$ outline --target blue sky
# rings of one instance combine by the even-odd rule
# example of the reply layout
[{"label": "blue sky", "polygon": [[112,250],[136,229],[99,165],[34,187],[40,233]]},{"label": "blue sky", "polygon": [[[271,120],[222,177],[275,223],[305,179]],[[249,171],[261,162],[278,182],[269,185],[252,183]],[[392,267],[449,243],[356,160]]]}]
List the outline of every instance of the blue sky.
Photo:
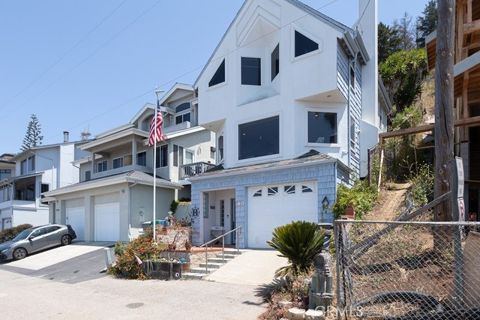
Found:
[{"label": "blue sky", "polygon": [[[33,1],[0,1],[0,120],[0,152],[18,152],[25,133],[30,114],[36,113],[41,121],[45,144],[61,142],[63,129],[71,132],[71,139],[78,139],[82,130],[87,129],[95,135],[110,128],[126,123],[144,103],[156,100],[153,91],[156,86],[166,90],[176,82],[192,83],[207,60],[244,0],[101,0],[84,0],[80,1],[51,0]],[[320,11],[348,25],[352,25],[358,15],[358,0],[303,0],[314,8],[325,7]],[[406,12],[416,17],[423,9],[426,0],[379,0],[380,20],[389,24]]]}]

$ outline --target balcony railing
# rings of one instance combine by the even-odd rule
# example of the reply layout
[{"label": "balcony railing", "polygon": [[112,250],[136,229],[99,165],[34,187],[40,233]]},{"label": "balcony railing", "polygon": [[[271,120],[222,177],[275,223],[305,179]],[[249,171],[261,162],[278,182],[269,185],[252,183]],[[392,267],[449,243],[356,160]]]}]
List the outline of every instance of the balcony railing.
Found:
[{"label": "balcony railing", "polygon": [[188,164],[180,166],[179,169],[180,170],[179,175],[179,179],[181,180],[204,173],[215,166],[214,164],[203,162],[198,162],[196,163]]}]

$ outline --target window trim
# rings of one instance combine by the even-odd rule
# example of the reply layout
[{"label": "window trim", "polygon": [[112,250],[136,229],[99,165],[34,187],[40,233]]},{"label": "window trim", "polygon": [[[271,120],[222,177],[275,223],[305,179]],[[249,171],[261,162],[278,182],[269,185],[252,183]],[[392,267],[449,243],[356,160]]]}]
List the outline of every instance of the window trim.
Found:
[{"label": "window trim", "polygon": [[[124,167],[124,156],[119,156],[121,157],[113,158],[112,161],[112,169],[119,169]],[[115,161],[120,161],[121,165],[117,167],[115,165]]]},{"label": "window trim", "polygon": [[[100,160],[96,162],[96,171],[97,169],[96,173],[98,173],[105,172],[109,170],[108,167],[108,161],[106,160]],[[99,164],[102,164],[102,171],[98,170],[99,166]],[[105,169],[103,169],[103,164],[105,164]]]},{"label": "window trim", "polygon": [[[241,56],[240,67],[240,84],[243,86],[255,86],[257,87],[262,86],[262,59],[261,57]],[[255,60],[259,62],[259,81],[258,85],[256,82],[255,84],[251,83],[244,83],[243,74],[244,76],[243,71],[244,59],[248,59]]]},{"label": "window trim", "polygon": [[[245,119],[240,122],[238,120],[236,123],[236,137],[235,141],[236,145],[236,156],[235,161],[238,163],[245,163],[260,162],[265,160],[276,159],[282,157],[283,148],[282,144],[283,140],[283,130],[282,117],[281,113],[274,113],[272,114],[266,114],[260,117],[250,118]],[[240,159],[240,152],[239,129],[240,125],[265,119],[277,117],[279,118],[279,148],[278,153],[274,154],[267,155],[249,158],[244,159]]]},{"label": "window trim", "polygon": [[[225,56],[220,63],[221,64],[218,64],[216,69],[210,74],[210,80],[207,81],[207,90],[217,88],[227,84],[227,78],[228,80],[227,74],[228,76],[227,69],[227,60]],[[210,85],[210,83],[217,70],[218,70],[222,63],[225,63],[225,73],[224,71],[225,78],[223,82],[218,83],[214,85]]]},{"label": "window trim", "polygon": [[[323,41],[322,41],[314,35],[300,27],[296,25],[294,25],[291,29],[290,45],[291,51],[291,61],[294,62],[307,58],[314,55],[318,54],[323,51]],[[295,31],[296,31],[309,38],[318,44],[318,49],[315,50],[304,54],[297,57],[295,55]]]},{"label": "window trim", "polygon": [[[195,151],[191,149],[184,148],[184,154],[183,161],[185,165],[186,165],[190,164],[195,163]],[[193,154],[192,155],[192,162],[190,163],[186,163],[187,156],[186,158],[187,153]]]},{"label": "window trim", "polygon": [[[305,135],[305,146],[308,147],[327,147],[340,148],[341,146],[339,142],[340,141],[339,130],[340,126],[341,128],[341,118],[340,116],[341,110],[333,108],[320,108],[309,107],[305,108],[305,131],[304,129]],[[336,113],[337,115],[337,143],[321,143],[309,142],[308,135],[308,113],[310,112],[317,112],[332,113]]]},{"label": "window trim", "polygon": [[[278,44],[271,50],[270,55],[270,82],[274,82],[277,78],[280,73],[280,43],[276,43]],[[273,75],[274,71],[274,66],[273,53],[278,50],[278,69],[275,75]],[[275,63],[275,68],[277,67]]]},{"label": "window trim", "polygon": [[[147,165],[147,152],[145,151],[139,151],[141,152],[137,152],[135,161],[136,163],[136,165],[146,167]],[[145,158],[145,164],[140,164],[139,158],[139,154],[140,156],[141,154],[145,154],[144,160]]]}]

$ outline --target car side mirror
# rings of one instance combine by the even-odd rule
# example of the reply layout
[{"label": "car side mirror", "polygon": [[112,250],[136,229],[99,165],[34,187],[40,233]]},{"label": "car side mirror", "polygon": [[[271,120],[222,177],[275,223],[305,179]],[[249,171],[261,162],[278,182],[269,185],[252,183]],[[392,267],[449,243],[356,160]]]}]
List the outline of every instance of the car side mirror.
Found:
[{"label": "car side mirror", "polygon": [[34,239],[36,237],[34,236],[29,236],[28,239],[30,241]]}]

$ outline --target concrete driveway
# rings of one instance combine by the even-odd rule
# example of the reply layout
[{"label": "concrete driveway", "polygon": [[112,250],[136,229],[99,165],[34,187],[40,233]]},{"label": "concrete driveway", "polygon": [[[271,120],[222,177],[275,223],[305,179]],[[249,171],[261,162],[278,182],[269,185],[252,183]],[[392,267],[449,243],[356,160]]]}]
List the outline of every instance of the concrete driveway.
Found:
[{"label": "concrete driveway", "polygon": [[215,319],[227,320],[248,319],[256,319],[264,310],[261,300],[256,296],[256,286],[194,280],[186,281],[163,281],[153,280],[145,281],[123,280],[114,279],[109,276],[87,281],[71,284],[0,270],[0,291],[1,319],[73,319],[87,320],[92,319],[182,319],[208,320]]},{"label": "concrete driveway", "polygon": [[105,268],[104,248],[111,244],[107,243],[86,243],[79,242],[66,246],[58,247],[34,254],[18,261],[5,262],[0,265],[0,270],[4,270],[30,276],[39,277],[62,282],[75,283],[100,278],[106,275],[99,272]]},{"label": "concrete driveway", "polygon": [[285,266],[287,263],[287,259],[279,257],[277,251],[271,250],[242,250],[242,254],[237,257],[223,266],[218,270],[209,275],[206,279],[212,281],[235,284],[246,284],[258,286],[270,284],[274,278],[275,272],[281,267]]}]

